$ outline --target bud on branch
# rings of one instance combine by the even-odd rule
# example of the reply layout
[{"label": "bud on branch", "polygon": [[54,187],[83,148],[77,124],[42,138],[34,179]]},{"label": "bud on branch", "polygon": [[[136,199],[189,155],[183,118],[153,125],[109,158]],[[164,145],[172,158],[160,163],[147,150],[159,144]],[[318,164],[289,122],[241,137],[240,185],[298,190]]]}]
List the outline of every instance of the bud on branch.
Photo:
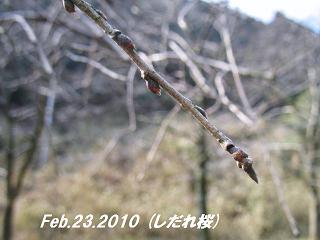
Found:
[{"label": "bud on branch", "polygon": [[152,78],[148,77],[148,75],[143,71],[141,71],[141,76],[143,80],[144,78],[147,87],[151,92],[159,96],[161,96],[161,89],[159,83],[153,80]]},{"label": "bud on branch", "polygon": [[63,6],[68,13],[74,13],[75,11],[75,7],[72,1],[70,0],[62,0],[63,4]]}]

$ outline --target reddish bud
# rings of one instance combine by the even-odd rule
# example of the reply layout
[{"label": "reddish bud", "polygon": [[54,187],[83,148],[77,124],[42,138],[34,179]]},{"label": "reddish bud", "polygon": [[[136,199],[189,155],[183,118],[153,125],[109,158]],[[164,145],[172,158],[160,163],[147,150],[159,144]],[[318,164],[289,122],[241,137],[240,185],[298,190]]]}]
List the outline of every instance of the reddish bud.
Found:
[{"label": "reddish bud", "polygon": [[151,79],[147,80],[145,80],[146,85],[149,90],[153,93],[159,96],[161,95],[161,89],[158,83],[155,81]]},{"label": "reddish bud", "polygon": [[248,158],[248,154],[246,154],[243,150],[239,149],[237,150],[239,151],[234,152],[232,155],[234,159],[238,162],[243,163],[246,158]]},{"label": "reddish bud", "polygon": [[121,33],[121,31],[117,30],[115,30],[114,35],[112,38],[116,41],[118,45],[125,49],[132,51],[135,49],[135,45],[134,45],[132,40],[127,36]]},{"label": "reddish bud", "polygon": [[75,11],[75,6],[71,0],[63,0],[62,3],[63,1],[63,6],[67,12],[72,13],[76,12]]}]

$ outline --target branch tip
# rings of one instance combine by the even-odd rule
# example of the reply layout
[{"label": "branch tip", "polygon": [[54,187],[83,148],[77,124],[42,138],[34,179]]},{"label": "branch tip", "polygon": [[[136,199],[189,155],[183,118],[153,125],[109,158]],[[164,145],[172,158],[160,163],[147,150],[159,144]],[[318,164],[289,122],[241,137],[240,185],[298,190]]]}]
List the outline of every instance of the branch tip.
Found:
[{"label": "branch tip", "polygon": [[258,178],[256,174],[254,169],[253,168],[251,163],[250,165],[249,165],[246,167],[244,167],[244,171],[248,174],[250,178],[258,184],[259,183]]}]

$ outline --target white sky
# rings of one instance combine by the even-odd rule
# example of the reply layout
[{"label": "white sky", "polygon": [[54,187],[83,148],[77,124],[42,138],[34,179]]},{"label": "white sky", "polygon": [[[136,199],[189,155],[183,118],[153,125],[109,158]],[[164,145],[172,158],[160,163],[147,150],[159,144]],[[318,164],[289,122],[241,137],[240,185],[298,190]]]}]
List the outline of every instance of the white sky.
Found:
[{"label": "white sky", "polygon": [[[238,9],[246,14],[261,20],[265,22],[270,22],[273,18],[275,12],[280,11],[288,17],[293,19],[318,31],[320,30],[320,0],[301,0],[303,1],[295,0],[229,0],[229,6],[233,8]],[[211,0],[215,2],[219,2],[222,0]]]}]

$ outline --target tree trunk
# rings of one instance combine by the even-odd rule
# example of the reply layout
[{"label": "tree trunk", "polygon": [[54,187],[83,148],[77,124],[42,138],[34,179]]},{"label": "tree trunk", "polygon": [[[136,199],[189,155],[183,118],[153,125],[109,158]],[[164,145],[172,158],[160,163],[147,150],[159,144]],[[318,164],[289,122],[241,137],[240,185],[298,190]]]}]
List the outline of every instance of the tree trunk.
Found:
[{"label": "tree trunk", "polygon": [[16,195],[15,188],[13,182],[14,173],[15,167],[15,142],[14,125],[14,121],[11,117],[8,111],[6,111],[6,116],[8,131],[8,140],[6,154],[7,175],[6,178],[6,197],[7,203],[5,209],[4,217],[3,222],[3,240],[8,240],[12,239],[13,218],[14,206]]},{"label": "tree trunk", "polygon": [[312,196],[309,212],[309,236],[310,240],[320,240],[320,200],[318,190],[318,186],[315,186],[313,183],[311,186],[311,198]]},{"label": "tree trunk", "polygon": [[307,150],[310,167],[310,182],[311,202],[309,216],[309,236],[310,240],[320,240],[320,197],[319,190],[317,185],[319,181],[319,174],[317,169],[320,167],[320,158],[319,154],[320,142],[320,124],[319,120],[320,116],[320,83],[317,78],[315,69],[308,69],[308,77],[310,84],[311,103],[310,114],[306,130],[306,136]]},{"label": "tree trunk", "polygon": [[14,210],[15,200],[13,199],[9,200],[9,198],[5,209],[3,224],[3,240],[10,240],[12,239],[13,227],[13,220]]},{"label": "tree trunk", "polygon": [[[206,140],[205,131],[201,128],[201,133],[199,137],[198,143],[199,159],[199,168],[200,172],[199,181],[199,212],[200,216],[203,214],[208,214],[207,209],[207,164],[209,160],[209,157],[206,148]],[[209,229],[205,228],[206,229],[202,229],[200,235],[200,239],[205,240],[209,240],[210,238]]]}]

